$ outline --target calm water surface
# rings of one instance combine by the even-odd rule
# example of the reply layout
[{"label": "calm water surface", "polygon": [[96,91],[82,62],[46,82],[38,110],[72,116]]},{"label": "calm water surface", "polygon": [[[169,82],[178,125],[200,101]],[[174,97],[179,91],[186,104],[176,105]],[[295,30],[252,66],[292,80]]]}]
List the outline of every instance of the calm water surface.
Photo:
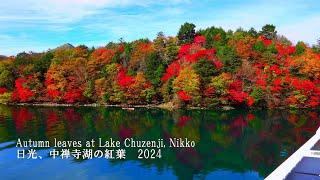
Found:
[{"label": "calm water surface", "polygon": [[[313,111],[244,111],[236,110],[225,112],[202,110],[178,110],[173,112],[156,109],[137,109],[133,111],[128,111],[117,108],[69,107],[40,107],[6,106],[1,105],[0,110],[0,167],[1,179],[81,179],[215,179],[263,179],[313,135],[320,124],[319,112]],[[137,159],[138,153],[137,148],[126,148],[126,160],[99,158],[89,159],[59,158],[54,159],[48,154],[53,148],[34,148],[43,159],[17,159],[17,152],[16,143],[17,139],[47,140],[51,142],[55,140],[78,140],[83,141],[101,138],[105,140],[112,138],[121,141],[131,137],[137,140],[155,140],[162,138],[168,147],[170,138],[186,138],[195,141],[196,146],[192,148],[162,148],[162,159]]]}]

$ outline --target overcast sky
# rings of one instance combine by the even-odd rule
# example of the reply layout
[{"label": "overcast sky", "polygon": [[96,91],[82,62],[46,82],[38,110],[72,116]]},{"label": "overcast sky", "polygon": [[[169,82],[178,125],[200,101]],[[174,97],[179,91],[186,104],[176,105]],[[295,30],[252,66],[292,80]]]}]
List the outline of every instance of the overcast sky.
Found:
[{"label": "overcast sky", "polygon": [[14,55],[19,52],[26,51],[31,51],[42,52],[49,48],[53,48],[66,43],[70,43],[75,45],[84,44],[88,46],[101,46],[110,41],[117,41],[122,37],[128,41],[141,38],[148,38],[153,39],[159,31],[163,31],[167,35],[175,35],[183,22],[193,22],[197,27],[197,29],[213,26],[220,26],[226,29],[236,29],[241,26],[246,29],[252,27],[259,29],[267,23],[276,25],[279,33],[284,35],[294,42],[301,40],[313,45],[320,36],[320,2],[316,0],[274,0],[262,1],[240,0],[236,1],[228,0],[157,0],[153,1],[149,0],[8,0],[0,0],[0,54],[7,55]]}]

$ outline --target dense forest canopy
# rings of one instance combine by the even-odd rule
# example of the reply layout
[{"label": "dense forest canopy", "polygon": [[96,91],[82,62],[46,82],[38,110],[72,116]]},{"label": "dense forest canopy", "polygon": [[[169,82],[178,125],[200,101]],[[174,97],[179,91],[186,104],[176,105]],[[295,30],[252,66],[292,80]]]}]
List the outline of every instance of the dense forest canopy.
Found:
[{"label": "dense forest canopy", "polygon": [[320,43],[311,47],[300,41],[294,45],[284,36],[278,35],[275,26],[267,24],[259,31],[252,28],[248,30],[240,29],[233,31],[226,31],[222,28],[212,27],[196,31],[193,23],[185,23],[181,27],[176,37],[167,37],[161,31],[154,40],[142,39],[131,42],[121,41],[117,43],[110,42],[104,47],[96,48],[89,48],[83,45],[75,47],[68,44],[58,48],[41,53],[21,53],[13,57],[2,57],[0,64],[0,103],[39,102],[75,103],[130,104],[151,104],[170,103],[177,107],[185,107],[185,106],[214,108],[224,106],[247,107],[262,107],[273,108],[280,107],[303,108],[315,108],[320,106]]}]

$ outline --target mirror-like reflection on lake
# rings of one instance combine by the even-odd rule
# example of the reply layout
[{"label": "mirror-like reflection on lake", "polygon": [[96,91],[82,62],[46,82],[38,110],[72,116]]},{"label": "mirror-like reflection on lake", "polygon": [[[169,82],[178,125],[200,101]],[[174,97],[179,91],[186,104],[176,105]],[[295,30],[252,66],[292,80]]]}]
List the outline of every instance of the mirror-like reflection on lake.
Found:
[{"label": "mirror-like reflection on lake", "polygon": [[[41,178],[52,179],[130,179],[156,179],[160,178],[175,179],[263,179],[313,135],[320,124],[319,112],[303,110],[293,111],[276,110],[272,111],[248,111],[234,110],[225,112],[208,110],[179,110],[172,112],[164,110],[139,108],[133,111],[122,110],[121,108],[89,107],[46,107],[8,106],[0,105],[0,170],[2,179],[14,179],[18,178],[31,179]],[[30,159],[17,159],[17,152],[16,143],[17,139],[47,140],[51,142],[55,140],[78,140],[82,141],[101,138],[104,140],[112,138],[121,141],[131,137],[137,140],[151,140],[164,139],[164,143],[168,146],[169,138],[186,138],[195,141],[195,147],[183,148],[171,148],[167,147],[162,149],[162,157],[155,159],[137,159],[137,148],[126,148],[126,159],[116,159],[94,158],[89,160],[71,158],[67,159],[53,158],[48,155],[51,148],[35,148],[43,158],[34,160]]]}]

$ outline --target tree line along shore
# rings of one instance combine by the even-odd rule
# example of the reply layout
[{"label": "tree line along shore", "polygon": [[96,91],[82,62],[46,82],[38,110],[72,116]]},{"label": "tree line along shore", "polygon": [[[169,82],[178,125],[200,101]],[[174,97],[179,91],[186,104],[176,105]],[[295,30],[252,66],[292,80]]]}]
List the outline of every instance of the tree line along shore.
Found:
[{"label": "tree line along shore", "polygon": [[301,41],[294,44],[284,36],[277,33],[275,26],[268,24],[257,30],[253,28],[246,30],[240,28],[235,31],[225,30],[214,26],[204,29],[196,30],[196,26],[191,23],[184,23],[180,28],[176,36],[167,36],[160,32],[154,40],[144,39],[128,42],[121,39],[117,42],[110,42],[106,46],[97,48],[90,48],[84,45],[74,46],[66,44],[55,49],[40,53],[30,52],[23,52],[11,57],[1,57],[0,64],[0,103],[13,104],[58,105],[88,105],[93,104],[102,105],[166,107],[177,108],[185,107],[212,108],[223,107],[258,108],[277,108],[281,107],[294,108],[318,108],[320,104],[320,43],[311,46]]}]

